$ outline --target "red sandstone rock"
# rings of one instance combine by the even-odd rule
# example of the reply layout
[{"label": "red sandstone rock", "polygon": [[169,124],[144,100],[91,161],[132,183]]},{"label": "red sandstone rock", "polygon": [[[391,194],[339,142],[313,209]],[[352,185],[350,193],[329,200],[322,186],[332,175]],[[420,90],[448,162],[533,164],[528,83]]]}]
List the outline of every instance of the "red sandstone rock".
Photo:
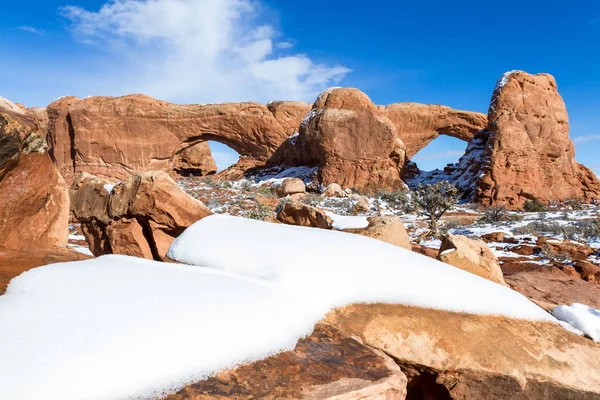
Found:
[{"label": "red sandstone rock", "polygon": [[439,105],[430,105],[408,102],[404,103],[395,103],[384,106],[379,106],[380,111],[391,120],[395,127],[398,135],[405,144],[407,158],[410,159],[417,153],[440,135],[446,135],[460,139],[467,142],[471,140],[476,132],[485,128],[487,124],[487,116],[481,113],[450,109],[450,107]]},{"label": "red sandstone rock", "polygon": [[0,108],[0,246],[12,249],[35,248],[50,248],[56,246],[66,246],[68,238],[69,199],[66,184],[46,152],[47,147],[45,136],[36,123],[20,114]]},{"label": "red sandstone rock", "polygon": [[476,200],[485,205],[506,205],[514,208],[522,206],[525,200],[536,197],[546,202],[555,200],[578,199],[589,200],[600,199],[600,182],[590,170],[575,161],[574,147],[569,137],[568,117],[565,105],[558,91],[554,78],[548,74],[531,75],[522,71],[513,71],[501,77],[493,94],[488,115],[488,134],[484,157],[485,162],[477,179]]},{"label": "red sandstone rock", "polygon": [[59,262],[77,261],[92,258],[89,256],[68,248],[54,247],[46,249],[41,249],[29,248],[21,250],[8,249],[0,247],[0,296],[4,293],[10,281],[22,273],[36,267]]},{"label": "red sandstone rock", "polygon": [[267,107],[271,112],[277,121],[282,127],[288,136],[298,132],[300,124],[311,109],[311,104],[297,101],[273,101],[267,104]]},{"label": "red sandstone rock", "polygon": [[113,187],[109,194],[104,180],[88,174],[82,174],[76,178],[71,190],[72,210],[76,217],[82,223],[82,230],[93,254],[97,256],[104,254],[123,254],[158,260],[163,260],[172,241],[193,223],[212,213],[203,204],[183,192],[167,174],[162,172],[148,172],[135,175]]},{"label": "red sandstone rock", "polygon": [[[87,172],[103,176],[122,179],[132,173],[153,170],[172,171],[175,161],[179,167],[181,151],[205,140],[217,140],[229,146],[241,155],[264,161],[289,136],[266,106],[256,103],[231,103],[204,105],[176,105],[141,95],[129,95],[122,97],[93,97],[82,100],[70,98],[61,99],[49,106],[50,124],[49,135],[53,144],[57,163],[62,170],[65,166],[77,172]],[[206,170],[204,163],[196,159],[187,165],[201,165],[200,172]]]}]

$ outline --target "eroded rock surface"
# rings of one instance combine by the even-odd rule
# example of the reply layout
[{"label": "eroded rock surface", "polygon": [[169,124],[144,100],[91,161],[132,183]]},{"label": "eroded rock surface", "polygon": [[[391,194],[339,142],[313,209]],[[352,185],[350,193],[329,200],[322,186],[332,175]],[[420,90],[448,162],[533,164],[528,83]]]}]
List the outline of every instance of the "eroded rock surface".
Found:
[{"label": "eroded rock surface", "polygon": [[147,172],[135,175],[113,187],[104,179],[83,173],[76,178],[71,189],[72,211],[81,224],[83,233],[93,254],[97,256],[104,254],[122,254],[151,259],[163,260],[171,242],[193,223],[212,213],[203,204],[183,192],[167,174],[162,172]]},{"label": "eroded rock surface", "polygon": [[215,172],[211,160],[202,160],[196,157],[202,153],[206,159],[209,151],[206,144],[199,144],[208,140],[215,140],[226,144],[241,155],[263,161],[267,159],[284,140],[289,136],[266,106],[258,103],[232,103],[201,105],[182,105],[172,104],[142,95],[129,95],[121,97],[92,97],[82,100],[70,97],[60,99],[49,106],[49,136],[52,143],[57,165],[61,168],[70,168],[76,172],[87,172],[101,176],[122,179],[133,173],[152,170],[169,171],[175,169],[193,170],[199,174]]},{"label": "eroded rock surface", "polygon": [[317,325],[313,333],[309,336],[300,340],[293,351],[286,351],[263,360],[244,365],[233,370],[221,372],[215,376],[194,384],[189,385],[176,394],[167,396],[165,400],[252,399],[360,400],[402,400],[406,398],[406,378],[397,365],[380,351],[371,349],[351,338],[342,335],[330,326],[324,325]]},{"label": "eroded rock surface", "polygon": [[69,196],[65,182],[47,153],[47,145],[44,133],[35,122],[19,113],[0,108],[0,246],[12,249],[64,247],[67,243],[68,235]]}]

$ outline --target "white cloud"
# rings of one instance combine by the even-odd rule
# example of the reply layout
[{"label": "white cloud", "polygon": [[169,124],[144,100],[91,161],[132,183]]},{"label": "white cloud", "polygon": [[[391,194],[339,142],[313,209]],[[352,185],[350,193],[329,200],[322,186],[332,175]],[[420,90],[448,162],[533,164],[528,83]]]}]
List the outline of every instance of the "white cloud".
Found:
[{"label": "white cloud", "polygon": [[89,11],[77,6],[64,6],[60,13],[71,22],[71,29],[76,39],[108,51],[119,66],[115,81],[120,90],[144,93],[167,100],[183,102],[260,101],[264,102],[276,99],[294,99],[312,101],[322,89],[338,83],[349,71],[346,67],[320,64],[304,54],[278,55],[278,49],[291,49],[292,41],[276,41],[280,34],[272,24],[261,23],[261,3],[251,0],[115,0],[104,4],[98,11]]},{"label": "white cloud", "polygon": [[425,155],[422,157],[425,159],[435,159],[444,158],[455,157],[464,155],[465,151],[455,150],[450,150],[442,152]]},{"label": "white cloud", "polygon": [[19,29],[26,32],[33,33],[38,35],[42,35],[46,32],[44,30],[29,26],[19,26],[18,29]]},{"label": "white cloud", "polygon": [[572,139],[573,142],[576,143],[580,143],[598,140],[600,140],[600,135],[589,135],[587,136],[579,136]]}]

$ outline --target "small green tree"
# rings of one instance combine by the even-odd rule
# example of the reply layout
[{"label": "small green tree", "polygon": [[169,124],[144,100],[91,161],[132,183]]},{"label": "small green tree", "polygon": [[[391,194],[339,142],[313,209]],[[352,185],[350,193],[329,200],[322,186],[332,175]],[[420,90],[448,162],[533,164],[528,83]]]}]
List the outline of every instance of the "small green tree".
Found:
[{"label": "small green tree", "polygon": [[429,222],[430,234],[437,236],[439,233],[439,221],[443,215],[457,204],[458,200],[458,189],[453,185],[446,181],[442,181],[433,184],[419,185],[412,196],[414,202],[420,213],[428,218]]},{"label": "small green tree", "polygon": [[526,200],[523,207],[524,211],[529,212],[543,212],[547,210],[546,204],[542,202],[542,201],[535,197],[534,197],[530,200]]}]

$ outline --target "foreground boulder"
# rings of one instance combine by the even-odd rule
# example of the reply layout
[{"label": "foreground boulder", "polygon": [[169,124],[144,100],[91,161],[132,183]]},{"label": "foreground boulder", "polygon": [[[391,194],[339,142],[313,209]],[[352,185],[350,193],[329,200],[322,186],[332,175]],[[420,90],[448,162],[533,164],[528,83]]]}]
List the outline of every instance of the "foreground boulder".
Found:
[{"label": "foreground boulder", "polygon": [[300,340],[294,350],[285,352],[220,373],[215,376],[188,386],[166,399],[230,399],[285,398],[353,400],[380,399],[427,399],[436,400],[459,399],[526,399],[535,400],[558,399],[586,400],[600,398],[600,379],[596,372],[600,366],[600,345],[571,333],[554,323],[519,320],[496,316],[476,315],[391,304],[348,305],[329,313],[308,337]]},{"label": "foreground boulder", "polygon": [[211,213],[203,204],[184,193],[167,174],[162,172],[149,172],[135,175],[113,187],[106,180],[87,174],[80,174],[76,179],[71,189],[72,211],[81,224],[83,233],[93,254],[97,256],[104,254],[124,254],[148,259],[163,260],[172,241],[190,225]]},{"label": "foreground boulder", "polygon": [[63,247],[67,244],[68,234],[69,196],[65,182],[47,153],[45,134],[36,123],[22,114],[0,108],[0,191],[1,195],[0,208],[0,246],[12,249],[37,248],[44,249],[56,246]]},{"label": "foreground boulder", "polygon": [[266,106],[258,103],[234,103],[199,105],[182,105],[172,104],[142,95],[129,95],[117,98],[96,96],[82,100],[72,97],[60,99],[48,106],[50,116],[49,137],[52,142],[57,164],[61,169],[69,169],[74,173],[84,172],[115,179],[124,179],[132,173],[153,170],[169,171],[179,169],[186,173],[206,174],[214,172],[210,153],[206,140],[216,140],[229,146],[243,156],[265,161],[282,142],[289,136]]},{"label": "foreground boulder", "polygon": [[437,259],[451,265],[487,279],[501,284],[505,284],[498,260],[494,254],[483,241],[470,239],[462,235],[456,235],[448,234],[442,242]]},{"label": "foreground boulder", "polygon": [[335,311],[328,316],[326,321],[341,332],[357,339],[366,345],[382,350],[399,364],[408,377],[407,398],[437,399],[600,399],[600,376],[596,373],[600,367],[600,345],[590,340],[571,333],[554,323],[519,320],[504,317],[466,314],[397,305],[376,304],[372,305],[353,305]]},{"label": "foreground boulder", "polygon": [[345,229],[344,232],[359,234],[368,237],[383,241],[412,251],[412,244],[404,225],[398,217],[387,216],[368,217],[369,226],[362,229]]},{"label": "foreground boulder", "polygon": [[459,185],[467,197],[484,205],[504,205],[511,208],[520,208],[527,199],[537,198],[544,202],[577,199],[588,201],[600,198],[600,182],[592,171],[576,162],[574,147],[569,137],[568,116],[564,102],[558,92],[555,80],[550,74],[532,75],[522,71],[511,71],[503,75],[496,85],[489,108],[487,129],[474,137],[465,154],[448,178]]},{"label": "foreground boulder", "polygon": [[299,201],[292,200],[284,203],[281,208],[277,213],[276,219],[285,224],[328,229],[332,229],[333,220],[321,209],[303,203]]},{"label": "foreground boulder", "polygon": [[353,339],[340,334],[336,329],[326,325],[317,325],[311,335],[300,340],[293,351],[283,352],[263,360],[244,365],[229,371],[224,371],[211,378],[187,386],[177,393],[166,397],[166,400],[246,399],[267,398],[326,400],[364,400],[369,399],[402,400],[406,398],[406,377],[392,359],[380,351],[372,349]]}]

